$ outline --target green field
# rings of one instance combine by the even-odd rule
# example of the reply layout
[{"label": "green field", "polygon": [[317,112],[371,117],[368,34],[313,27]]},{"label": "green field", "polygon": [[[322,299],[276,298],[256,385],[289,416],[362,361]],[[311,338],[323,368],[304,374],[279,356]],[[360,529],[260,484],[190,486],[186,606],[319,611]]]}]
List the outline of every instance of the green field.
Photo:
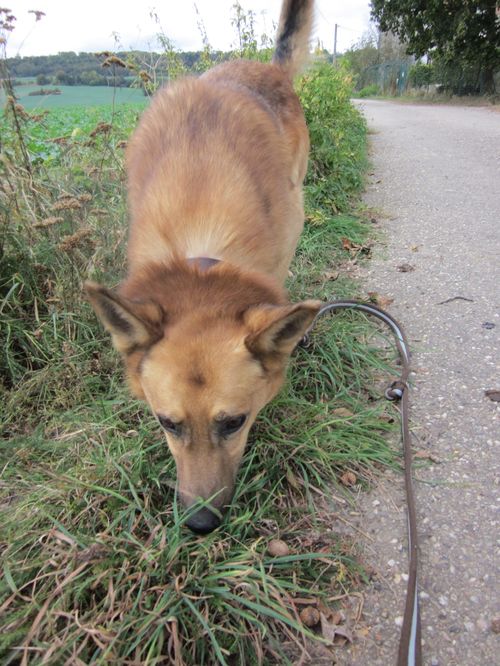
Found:
[{"label": "green field", "polygon": [[[103,86],[56,86],[50,85],[40,86],[35,84],[17,86],[14,90],[19,101],[26,109],[31,110],[51,109],[69,106],[87,106],[110,105],[114,101],[118,104],[126,103],[143,102],[145,98],[142,90],[135,88],[115,88]],[[57,89],[61,90],[61,95],[44,95],[30,96],[30,92],[39,90],[42,88],[46,90]],[[2,88],[0,94],[0,106],[5,105],[5,94]]]},{"label": "green field", "polygon": [[[219,529],[202,539],[189,531],[175,494],[175,467],[157,422],[141,403],[131,399],[123,383],[120,361],[82,294],[82,281],[89,278],[113,286],[124,275],[127,226],[124,146],[146,102],[102,106],[88,95],[104,92],[101,88],[67,88],[69,95],[83,89],[85,104],[31,114],[11,105],[0,119],[0,347],[0,547],[3,576],[0,580],[0,657],[1,664],[103,664],[263,665],[297,663],[312,640],[325,642],[320,625],[307,627],[300,614],[307,605],[321,610],[327,621],[339,603],[365,576],[353,541],[331,530],[332,513],[351,501],[345,485],[366,483],[375,466],[394,464],[394,455],[385,439],[394,418],[393,406],[381,400],[375,377],[389,372],[379,329],[358,314],[346,313],[320,322],[310,349],[295,353],[285,388],[259,417],[250,438],[229,515]],[[351,212],[366,166],[366,126],[349,101],[350,80],[343,70],[324,65],[310,71],[297,85],[313,144],[305,191],[307,220],[288,283],[291,299],[356,296],[357,286],[340,270],[364,252],[373,226]],[[276,556],[268,548],[273,537],[286,542],[288,551]],[[26,98],[48,103],[61,98]],[[339,482],[348,471],[349,484]]]}]

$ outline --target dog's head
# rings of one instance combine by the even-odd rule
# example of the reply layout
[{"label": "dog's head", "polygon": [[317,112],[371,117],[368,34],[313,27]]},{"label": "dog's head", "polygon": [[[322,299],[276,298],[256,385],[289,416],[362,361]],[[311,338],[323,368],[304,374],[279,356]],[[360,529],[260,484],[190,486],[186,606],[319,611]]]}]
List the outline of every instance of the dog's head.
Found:
[{"label": "dog's head", "polygon": [[132,301],[94,283],[86,283],[86,290],[89,300],[107,330],[111,333],[114,345],[124,358],[130,386],[134,394],[147,401],[163,430],[176,463],[180,498],[185,507],[189,507],[199,499],[208,500],[214,512],[207,506],[193,513],[187,523],[195,532],[206,533],[219,526],[220,516],[231,499],[236,475],[245,447],[249,431],[258,413],[274,396],[282,385],[289,356],[317,314],[320,305],[317,300],[285,305],[252,305],[236,313],[214,312],[208,307],[189,309],[182,316],[174,315],[154,301],[142,302]]}]

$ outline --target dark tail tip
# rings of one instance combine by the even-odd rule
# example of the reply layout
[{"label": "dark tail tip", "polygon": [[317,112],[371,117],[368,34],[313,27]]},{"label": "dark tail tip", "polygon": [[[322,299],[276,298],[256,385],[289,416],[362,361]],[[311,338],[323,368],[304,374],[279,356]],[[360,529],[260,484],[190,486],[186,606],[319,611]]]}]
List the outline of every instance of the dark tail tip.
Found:
[{"label": "dark tail tip", "polygon": [[312,28],[314,0],[283,0],[276,41],[276,47],[273,61],[289,70],[290,74],[294,76],[304,64],[307,59]]}]

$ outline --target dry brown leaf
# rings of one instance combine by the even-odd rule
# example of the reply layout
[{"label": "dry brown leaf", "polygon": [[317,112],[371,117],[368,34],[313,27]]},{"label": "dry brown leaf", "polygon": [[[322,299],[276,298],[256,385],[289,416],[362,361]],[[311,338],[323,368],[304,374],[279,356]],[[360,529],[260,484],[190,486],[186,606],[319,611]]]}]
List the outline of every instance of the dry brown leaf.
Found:
[{"label": "dry brown leaf", "polygon": [[341,240],[343,249],[349,252],[351,256],[355,256],[362,252],[369,256],[371,250],[370,245],[366,245],[358,244],[352,241],[348,237],[343,237]]},{"label": "dry brown leaf", "polygon": [[487,390],[484,392],[485,396],[489,398],[492,401],[496,402],[500,402],[500,390],[496,389],[490,389],[492,390]]},{"label": "dry brown leaf", "polygon": [[339,625],[343,622],[345,618],[342,612],[338,611],[333,611],[328,618],[329,622],[335,625]]},{"label": "dry brown leaf", "polygon": [[340,478],[341,483],[347,487],[351,487],[355,485],[357,481],[357,477],[356,476],[353,472],[349,471],[347,471],[342,474]]},{"label": "dry brown leaf", "polygon": [[365,638],[369,635],[370,631],[371,630],[367,627],[362,627],[356,631],[356,636],[361,639]]},{"label": "dry brown leaf", "polygon": [[394,302],[394,299],[387,296],[384,296],[375,291],[367,292],[369,297],[370,301],[382,308],[385,309]]},{"label": "dry brown leaf", "polygon": [[339,644],[346,640],[352,643],[352,633],[344,626],[331,622],[324,613],[320,613],[321,627],[321,631],[323,638],[332,643]]},{"label": "dry brown leaf", "polygon": [[414,453],[412,457],[419,459],[426,459],[430,460],[430,461],[438,464],[442,462],[437,456],[430,451],[422,450],[421,450]]},{"label": "dry brown leaf", "polygon": [[337,625],[336,627],[336,631],[335,642],[339,643],[338,639],[339,637],[351,643],[352,643],[353,640],[352,633],[346,626],[341,625],[341,626]]},{"label": "dry brown leaf", "polygon": [[493,633],[499,634],[500,632],[500,617],[496,617],[498,618],[493,618],[491,622],[491,629]]},{"label": "dry brown leaf", "polygon": [[339,275],[339,271],[326,271],[323,275],[323,276],[325,280],[334,281],[338,279]]},{"label": "dry brown leaf", "polygon": [[332,413],[336,416],[344,417],[349,418],[354,416],[353,412],[352,412],[346,408],[342,407],[333,410]]},{"label": "dry brown leaf", "polygon": [[287,471],[286,478],[287,476],[287,481],[295,490],[299,490],[301,486],[301,485],[298,479],[289,468]]},{"label": "dry brown leaf", "polygon": [[411,272],[415,270],[415,267],[412,265],[408,263],[406,263],[399,265],[397,268],[397,270],[404,273],[409,272]]}]

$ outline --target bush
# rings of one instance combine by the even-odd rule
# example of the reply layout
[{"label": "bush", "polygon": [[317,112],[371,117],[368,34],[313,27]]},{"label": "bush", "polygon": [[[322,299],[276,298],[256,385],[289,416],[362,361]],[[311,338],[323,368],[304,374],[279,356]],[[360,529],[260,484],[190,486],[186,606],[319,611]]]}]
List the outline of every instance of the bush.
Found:
[{"label": "bush", "polygon": [[417,63],[411,67],[409,73],[409,83],[410,87],[420,88],[424,86],[429,86],[434,80],[434,72],[432,64]]},{"label": "bush", "polygon": [[321,63],[307,72],[298,86],[298,90],[309,130],[311,142],[311,149],[308,175],[306,181],[306,194],[310,207],[326,201],[333,213],[347,211],[352,195],[360,189],[363,183],[362,173],[366,163],[365,144],[366,128],[364,119],[350,101],[352,90],[352,76],[344,67],[335,67],[328,63]]},{"label": "bush", "polygon": [[363,98],[381,95],[381,88],[376,84],[372,84],[364,87],[356,93],[358,97]]}]

